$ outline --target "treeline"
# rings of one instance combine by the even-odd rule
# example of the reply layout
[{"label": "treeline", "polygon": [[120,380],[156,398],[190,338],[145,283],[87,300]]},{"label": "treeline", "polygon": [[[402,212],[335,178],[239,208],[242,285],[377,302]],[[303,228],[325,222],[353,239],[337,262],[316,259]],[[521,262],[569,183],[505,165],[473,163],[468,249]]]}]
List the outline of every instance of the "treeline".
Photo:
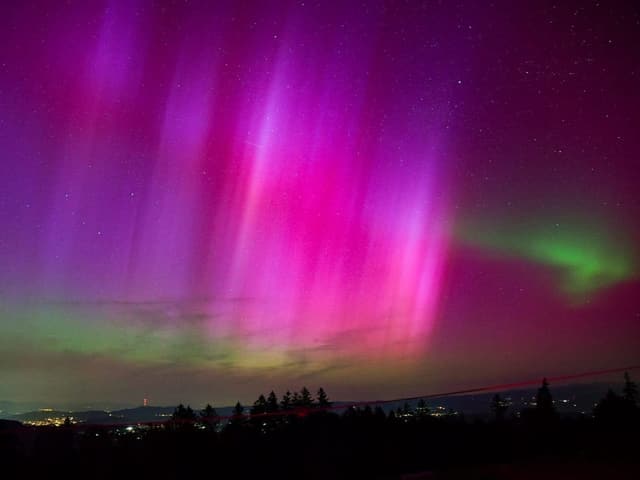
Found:
[{"label": "treeline", "polygon": [[[273,389],[267,396],[260,394],[249,410],[238,401],[234,407],[233,413],[228,419],[230,425],[244,424],[248,418],[253,419],[260,417],[269,417],[295,415],[300,416],[329,409],[332,405],[324,389],[320,386],[314,398],[306,386],[299,391],[291,393],[288,389],[279,401]],[[169,427],[176,428],[181,425],[198,424],[202,426],[215,429],[223,419],[211,404],[207,404],[204,409],[197,413],[188,405],[179,404],[175,409],[170,420],[167,424]],[[272,419],[264,419],[265,423]]]},{"label": "treeline", "polygon": [[[304,387],[298,392],[286,391],[279,401],[275,392],[271,391],[267,396],[260,394],[256,401],[248,409],[238,401],[234,407],[232,415],[228,417],[220,417],[215,408],[209,404],[197,414],[190,406],[178,405],[175,410],[169,423],[197,423],[210,426],[218,426],[223,418],[229,419],[229,425],[241,423],[246,419],[276,416],[304,416],[308,414],[331,411],[332,404],[323,388],[319,388],[314,399],[308,388]],[[594,406],[592,414],[595,419],[606,422],[623,422],[632,419],[639,414],[638,403],[638,387],[626,372],[624,376],[624,384],[620,395],[610,388],[604,398]],[[398,407],[386,414],[380,405],[344,406],[344,415],[374,416],[378,418],[403,419],[426,417],[435,414],[428,407],[424,399],[420,399],[414,409],[406,401],[403,407]],[[549,382],[544,378],[532,405],[517,412],[511,412],[511,420],[521,419],[525,421],[550,421],[556,418],[557,414]],[[489,407],[496,422],[504,422],[511,407],[509,402],[497,392],[491,400]],[[438,416],[450,416],[458,413],[449,411],[445,413],[439,412]]]},{"label": "treeline", "polygon": [[[146,478],[193,478],[205,475],[212,478],[291,479],[399,479],[401,475],[427,471],[447,472],[462,468],[472,471],[461,478],[512,478],[476,474],[484,465],[548,465],[539,478],[562,478],[553,475],[560,465],[573,465],[585,472],[581,478],[637,478],[637,436],[640,431],[640,414],[637,385],[627,375],[619,392],[610,391],[595,407],[592,415],[567,417],[557,414],[550,385],[544,380],[532,404],[517,413],[498,393],[487,406],[495,416],[489,421],[465,417],[462,412],[431,411],[424,401],[387,412],[378,405],[341,406],[339,415],[322,389],[313,395],[305,388],[296,393],[260,395],[248,409],[238,403],[232,415],[221,418],[210,404],[198,413],[188,406],[177,406],[173,418],[163,425],[141,425],[123,428],[75,426],[26,428],[0,431],[0,457],[5,470],[16,467],[24,478],[50,475],[52,471],[68,476],[75,472],[86,478],[113,478],[124,474]],[[589,477],[590,472],[598,472],[594,465],[614,465],[616,473],[597,477]]]}]

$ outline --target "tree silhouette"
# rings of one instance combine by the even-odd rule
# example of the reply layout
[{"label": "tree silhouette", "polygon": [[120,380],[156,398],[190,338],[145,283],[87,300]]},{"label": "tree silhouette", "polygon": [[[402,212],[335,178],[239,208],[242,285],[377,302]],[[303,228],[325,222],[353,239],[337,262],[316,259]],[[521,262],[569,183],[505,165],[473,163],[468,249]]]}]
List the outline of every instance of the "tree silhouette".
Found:
[{"label": "tree silhouette", "polygon": [[624,376],[625,382],[623,390],[623,398],[632,405],[635,406],[637,405],[638,397],[638,388],[635,382],[631,381],[630,377],[628,372],[625,372]]},{"label": "tree silhouette", "polygon": [[71,420],[69,416],[66,416],[64,420],[64,427],[70,427],[72,425]]},{"label": "tree silhouette", "polygon": [[270,413],[273,413],[278,411],[279,407],[277,397],[274,391],[272,390],[267,398],[266,411]]},{"label": "tree silhouette", "polygon": [[214,407],[209,404],[207,404],[204,409],[200,413],[200,421],[210,429],[215,429],[219,423],[219,418],[217,413]]},{"label": "tree silhouette", "polygon": [[313,406],[314,401],[312,396],[310,392],[307,388],[308,387],[304,387],[301,389],[300,396],[300,404],[302,407],[309,408]]},{"label": "tree silhouette", "polygon": [[596,419],[604,423],[611,424],[623,424],[628,420],[633,408],[626,398],[617,394],[610,388],[605,396],[594,408],[593,412]]},{"label": "tree silhouette", "polygon": [[420,399],[417,405],[417,412],[420,417],[424,417],[429,415],[430,411],[426,404],[426,403],[424,399]]},{"label": "tree silhouette", "polygon": [[301,406],[301,398],[298,392],[294,392],[291,400],[291,404],[296,408]]},{"label": "tree silhouette", "polygon": [[257,427],[264,431],[262,427],[264,427],[268,423],[264,415],[267,411],[267,401],[264,395],[260,394],[258,398],[254,403],[250,410],[250,417],[249,422],[255,427]]},{"label": "tree silhouette", "polygon": [[250,414],[253,415],[258,415],[266,413],[267,409],[267,401],[263,394],[262,393],[254,403],[252,408],[251,409]]},{"label": "tree silhouette", "polygon": [[504,417],[508,407],[507,403],[503,400],[499,394],[495,394],[491,402],[491,409],[495,416],[496,421],[500,421],[504,420]]},{"label": "tree silhouette", "polygon": [[360,411],[358,407],[351,405],[353,406],[350,406],[344,411],[342,415],[345,419],[349,420],[353,420],[354,419],[360,415]]},{"label": "tree silhouette", "polygon": [[172,414],[172,419],[178,421],[185,423],[186,422],[192,422],[196,419],[196,415],[190,406],[188,404],[186,407],[182,404],[179,404],[174,411],[173,416]]},{"label": "tree silhouette", "polygon": [[247,424],[247,417],[244,412],[245,412],[245,407],[238,401],[234,407],[226,429],[231,431],[236,432],[238,428],[243,426]]},{"label": "tree silhouette", "polygon": [[209,419],[215,417],[217,417],[217,413],[214,407],[213,407],[209,404],[207,404],[203,410],[201,412],[201,417],[205,419]]},{"label": "tree silhouette", "polygon": [[546,378],[544,378],[541,387],[538,389],[536,397],[536,410],[537,414],[540,419],[548,419],[553,417],[555,413],[552,396],[549,388],[549,384]]},{"label": "tree silhouette", "polygon": [[170,424],[172,428],[188,429],[193,427],[196,419],[196,415],[189,405],[185,407],[183,404],[179,404],[174,410],[172,415]]},{"label": "tree silhouette", "polygon": [[320,408],[327,408],[331,406],[331,402],[330,402],[326,393],[322,387],[320,387],[317,393],[317,403]]},{"label": "tree silhouette", "polygon": [[280,403],[280,406],[282,410],[290,410],[292,407],[292,397],[290,391],[287,390],[285,394],[284,394]]},{"label": "tree silhouette", "polygon": [[376,406],[374,410],[374,417],[378,423],[383,422],[386,418],[384,411],[380,406]]}]

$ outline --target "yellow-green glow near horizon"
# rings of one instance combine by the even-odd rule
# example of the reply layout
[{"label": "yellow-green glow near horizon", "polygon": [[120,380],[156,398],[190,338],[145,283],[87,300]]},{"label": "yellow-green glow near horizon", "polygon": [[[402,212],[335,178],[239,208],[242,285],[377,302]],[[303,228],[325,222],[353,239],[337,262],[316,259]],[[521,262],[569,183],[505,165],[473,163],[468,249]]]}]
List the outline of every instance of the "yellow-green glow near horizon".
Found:
[{"label": "yellow-green glow near horizon", "polygon": [[[84,313],[81,309],[51,305],[43,305],[29,308],[7,309],[0,310],[0,317],[4,319],[0,326],[0,335],[7,344],[19,349],[24,344],[28,343],[30,349],[43,353],[74,355],[80,358],[96,357],[115,358],[123,363],[135,366],[157,366],[178,364],[191,368],[213,369],[233,365],[235,369],[264,370],[280,366],[292,360],[280,348],[251,348],[240,339],[229,336],[218,337],[207,334],[206,324],[202,323],[179,327],[162,323],[160,318],[147,324],[126,324],[126,317],[117,320],[118,312],[96,313]],[[28,338],[23,335],[25,330],[31,332]]]}]

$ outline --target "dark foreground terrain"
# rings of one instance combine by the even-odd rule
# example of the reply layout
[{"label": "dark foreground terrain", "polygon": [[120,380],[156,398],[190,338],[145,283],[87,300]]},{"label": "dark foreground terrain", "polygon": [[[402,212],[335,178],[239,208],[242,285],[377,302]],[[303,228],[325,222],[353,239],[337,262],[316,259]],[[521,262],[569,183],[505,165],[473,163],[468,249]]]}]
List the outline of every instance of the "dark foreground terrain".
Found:
[{"label": "dark foreground terrain", "polygon": [[178,406],[169,421],[153,423],[94,425],[73,422],[68,417],[62,426],[26,426],[19,422],[0,420],[0,478],[132,478],[168,479],[199,478],[241,479],[273,478],[280,479],[443,479],[527,480],[540,479],[640,479],[640,412],[637,387],[626,374],[622,396],[611,391],[594,407],[592,414],[562,415],[557,412],[548,383],[544,381],[531,405],[517,412],[509,412],[510,406],[497,393],[488,407],[494,416],[490,421],[468,418],[457,412],[432,412],[422,400],[414,409],[408,405],[388,413],[379,407],[364,406],[345,408],[341,414],[334,413],[324,391],[320,389],[315,402],[306,388],[290,402],[289,391],[279,404],[273,392],[266,398],[261,394],[248,414],[239,402],[231,416],[221,418],[210,404],[198,414],[188,407]]},{"label": "dark foreground terrain", "polygon": [[566,419],[533,415],[492,422],[468,422],[460,415],[438,418],[428,415],[397,416],[367,409],[351,410],[341,416],[321,411],[301,417],[292,415],[234,419],[224,428],[202,422],[172,421],[162,425],[108,426],[25,427],[15,422],[2,422],[0,433],[0,454],[4,478],[50,477],[54,472],[62,477],[109,478],[136,476],[140,478],[211,478],[345,479],[350,478],[377,479],[422,478],[453,479],[561,479],[639,478],[638,418],[599,419],[590,417]]}]

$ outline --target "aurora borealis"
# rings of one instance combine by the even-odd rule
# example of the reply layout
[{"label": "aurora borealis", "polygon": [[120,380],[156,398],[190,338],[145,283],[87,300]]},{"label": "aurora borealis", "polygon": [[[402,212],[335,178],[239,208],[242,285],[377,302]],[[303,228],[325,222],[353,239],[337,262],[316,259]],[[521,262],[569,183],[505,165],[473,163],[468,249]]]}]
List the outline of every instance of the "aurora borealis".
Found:
[{"label": "aurora borealis", "polygon": [[0,401],[138,403],[145,393],[158,403],[248,400],[256,392],[320,384],[343,399],[385,398],[438,389],[639,363],[640,312],[638,271],[640,152],[636,129],[640,123],[638,10],[622,4],[527,2],[95,2],[2,4],[0,16]]},{"label": "aurora borealis", "polygon": [[565,222],[560,220],[556,223],[549,217],[542,220],[529,219],[527,226],[519,225],[517,220],[508,221],[503,224],[473,225],[465,226],[465,232],[461,237],[470,243],[486,249],[525,258],[555,268],[561,275],[559,286],[568,295],[587,298],[598,290],[625,280],[634,275],[633,248],[622,239],[616,237],[606,222],[598,223],[592,219],[584,223],[574,217]]}]

